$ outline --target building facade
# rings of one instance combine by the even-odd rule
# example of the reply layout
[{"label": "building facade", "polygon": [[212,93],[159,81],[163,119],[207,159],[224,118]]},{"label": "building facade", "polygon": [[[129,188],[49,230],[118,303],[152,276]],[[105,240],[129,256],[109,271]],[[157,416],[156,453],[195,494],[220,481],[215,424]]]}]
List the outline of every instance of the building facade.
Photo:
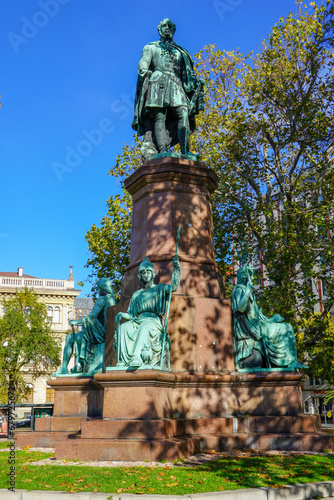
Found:
[{"label": "building facade", "polygon": [[[3,304],[3,300],[12,298],[18,290],[25,288],[33,288],[39,299],[42,302],[47,306],[47,311],[53,332],[60,339],[63,348],[66,336],[69,330],[69,320],[77,318],[74,303],[81,290],[75,289],[75,283],[72,271],[72,266],[70,266],[70,274],[68,279],[59,279],[39,278],[30,275],[24,274],[22,266],[18,268],[17,272],[0,272],[0,316],[4,314]],[[41,404],[53,402],[53,389],[47,386],[46,382],[50,377],[52,373],[47,372],[34,381],[29,373],[29,364],[25,368],[27,385],[33,390],[26,401],[28,403]]]}]

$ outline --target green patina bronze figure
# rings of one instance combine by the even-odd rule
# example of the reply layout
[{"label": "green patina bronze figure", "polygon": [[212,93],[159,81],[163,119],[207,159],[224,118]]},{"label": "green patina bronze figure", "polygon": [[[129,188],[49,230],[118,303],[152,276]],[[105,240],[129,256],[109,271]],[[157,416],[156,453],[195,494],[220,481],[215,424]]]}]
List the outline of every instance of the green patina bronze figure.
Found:
[{"label": "green patina bronze figure", "polygon": [[[72,327],[72,333],[67,335],[64,348],[62,365],[52,376],[60,376],[69,375],[68,366],[69,361],[73,353],[73,346],[75,350],[77,363],[71,370],[71,374],[84,375],[92,376],[96,373],[102,373],[104,362],[105,340],[106,321],[108,308],[116,304],[116,302],[110,279],[104,278],[98,279],[97,286],[99,295],[90,314],[79,320],[70,320],[69,323]],[[76,325],[82,325],[82,331],[75,332],[73,327]]]},{"label": "green patina bronze figure", "polygon": [[[155,270],[153,265],[147,258],[139,265],[138,276],[143,288],[135,292],[131,299],[126,313],[120,312],[116,317],[117,328],[115,336],[115,344],[117,356],[117,362],[116,369],[141,368],[152,368],[170,370],[170,341],[166,333],[167,323],[163,329],[162,318],[169,309],[170,298],[171,292],[177,291],[180,281],[180,265],[176,254],[173,260],[173,271],[171,285],[163,284],[154,285]],[[127,321],[121,323],[122,319]]]},{"label": "green patina bronze figure", "polygon": [[254,271],[253,266],[247,264],[243,254],[242,265],[237,272],[237,283],[232,292],[232,307],[234,328],[235,366],[240,369],[285,368],[293,369],[298,368],[308,368],[297,361],[297,355],[294,331],[292,325],[284,322],[284,318],[277,314],[268,319],[262,312],[262,308],[258,308],[254,294],[253,277]]},{"label": "green patina bronze figure", "polygon": [[197,78],[194,72],[192,58],[186,50],[174,42],[173,38],[176,28],[170,19],[164,19],[158,26],[160,40],[150,43],[144,47],[138,67],[138,78],[135,102],[135,114],[132,126],[139,136],[144,136],[141,152],[145,160],[154,157],[175,155],[175,153],[168,153],[169,148],[179,143],[182,155],[191,160],[197,160],[198,156],[189,151],[189,136],[196,129],[195,116],[204,109],[203,88],[203,82]]}]

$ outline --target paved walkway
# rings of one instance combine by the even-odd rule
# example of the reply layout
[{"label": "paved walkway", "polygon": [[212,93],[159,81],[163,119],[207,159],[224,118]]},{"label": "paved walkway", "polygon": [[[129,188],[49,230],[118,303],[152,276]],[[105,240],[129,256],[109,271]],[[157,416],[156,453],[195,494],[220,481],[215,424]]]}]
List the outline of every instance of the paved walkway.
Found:
[{"label": "paved walkway", "polygon": [[55,491],[54,492],[44,491],[36,491],[16,490],[16,492],[12,492],[5,490],[0,490],[0,500],[103,500],[133,500],[137,499],[146,500],[248,500],[302,500],[318,498],[334,499],[334,481],[330,482],[313,483],[297,485],[293,485],[278,489],[274,488],[258,488],[219,492],[179,495],[141,495],[101,493],[71,493]]}]

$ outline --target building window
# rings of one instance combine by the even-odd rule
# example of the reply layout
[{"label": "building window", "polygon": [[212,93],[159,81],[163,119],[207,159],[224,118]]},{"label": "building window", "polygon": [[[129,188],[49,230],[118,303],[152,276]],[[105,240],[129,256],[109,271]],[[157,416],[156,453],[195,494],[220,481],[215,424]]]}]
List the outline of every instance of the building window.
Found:
[{"label": "building window", "polygon": [[53,323],[60,323],[60,307],[54,307],[48,306],[47,309],[47,313],[49,321]]},{"label": "building window", "polygon": [[26,396],[23,401],[25,403],[33,403],[33,395],[34,395],[33,391],[34,387],[33,384],[29,383],[25,385],[25,387],[30,389],[30,391]]},{"label": "building window", "polygon": [[54,389],[50,387],[46,387],[46,402],[54,402],[54,397],[55,391]]},{"label": "building window", "polygon": [[76,309],[76,318],[77,320],[81,320],[83,318],[84,314],[84,310],[82,309]]},{"label": "building window", "polygon": [[47,314],[49,322],[52,322],[53,314],[53,310],[51,306],[47,307]]},{"label": "building window", "polygon": [[60,309],[59,307],[55,307],[53,311],[53,323],[60,323]]},{"label": "building window", "polygon": [[326,297],[326,286],[324,281],[322,279],[322,297]]},{"label": "building window", "polygon": [[254,270],[255,284],[257,286],[263,285],[262,284],[262,276],[261,269],[259,268]]}]

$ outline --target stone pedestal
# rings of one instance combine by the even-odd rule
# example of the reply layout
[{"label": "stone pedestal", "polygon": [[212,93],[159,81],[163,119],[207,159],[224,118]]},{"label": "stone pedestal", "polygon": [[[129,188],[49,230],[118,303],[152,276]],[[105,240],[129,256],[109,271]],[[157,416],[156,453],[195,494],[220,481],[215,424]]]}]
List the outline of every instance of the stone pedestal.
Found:
[{"label": "stone pedestal", "polygon": [[[235,368],[233,347],[231,305],[228,300],[216,298],[198,297],[173,294],[171,302],[169,321],[167,330],[170,336],[172,345],[171,350],[171,369],[179,371],[198,371],[203,372],[215,370],[224,371],[230,371]],[[116,325],[114,318],[119,311],[126,311],[129,301],[117,305],[108,309],[106,339],[105,369],[116,365],[117,359],[113,344]]]},{"label": "stone pedestal", "polygon": [[215,260],[213,238],[213,231],[210,196],[219,183],[216,174],[203,163],[182,159],[169,157],[147,161],[125,181],[125,187],[132,196],[133,204],[130,265],[126,268],[122,284],[121,296],[123,301],[130,298],[139,285],[137,275],[139,263],[146,257],[154,264],[157,274],[157,282],[170,283],[172,261],[175,251],[175,239],[179,225],[181,225],[181,235],[178,254],[181,265],[181,284],[177,293],[182,295],[221,298],[221,280]]},{"label": "stone pedestal", "polygon": [[48,385],[55,389],[55,393],[54,412],[52,417],[37,418],[35,422],[35,433],[20,433],[16,435],[16,442],[17,446],[23,447],[27,445],[39,447],[54,447],[56,442],[68,439],[74,439],[80,434],[82,422],[92,418],[102,417],[103,394],[103,390],[99,383],[92,378],[83,378],[71,376],[72,377],[60,377],[53,379],[47,381]]},{"label": "stone pedestal", "polygon": [[[321,450],[332,447],[329,436],[321,434],[319,416],[304,416],[301,394],[302,374],[292,372],[242,373],[235,370],[232,330],[231,304],[223,298],[222,281],[215,261],[210,197],[217,185],[217,175],[202,163],[176,158],[150,160],[137,169],[124,183],[133,198],[133,212],[130,263],[126,270],[122,285],[122,302],[108,309],[104,373],[96,374],[94,380],[60,379],[48,383],[56,389],[55,416],[38,424],[40,435],[48,433],[48,439],[56,443],[56,457],[86,460],[151,460],[174,459],[203,450],[261,449],[298,450]],[[171,373],[155,370],[107,371],[117,363],[114,346],[115,317],[118,312],[127,310],[130,297],[139,286],[137,276],[139,264],[146,256],[152,261],[157,272],[156,283],[170,283],[177,230],[181,223],[181,236],[178,254],[181,266],[181,285],[172,298],[168,328],[171,341]]]},{"label": "stone pedestal", "polygon": [[301,386],[303,375],[290,372],[274,372],[262,374],[212,373],[199,372],[195,374],[182,372],[166,373],[150,370],[131,372],[112,372],[94,375],[104,389],[103,420],[82,421],[80,439],[56,442],[56,457],[85,460],[171,460],[198,452],[214,449],[218,451],[243,449],[260,450],[309,450],[318,451],[331,446],[329,437],[319,433],[320,425],[319,416],[303,416]]}]

